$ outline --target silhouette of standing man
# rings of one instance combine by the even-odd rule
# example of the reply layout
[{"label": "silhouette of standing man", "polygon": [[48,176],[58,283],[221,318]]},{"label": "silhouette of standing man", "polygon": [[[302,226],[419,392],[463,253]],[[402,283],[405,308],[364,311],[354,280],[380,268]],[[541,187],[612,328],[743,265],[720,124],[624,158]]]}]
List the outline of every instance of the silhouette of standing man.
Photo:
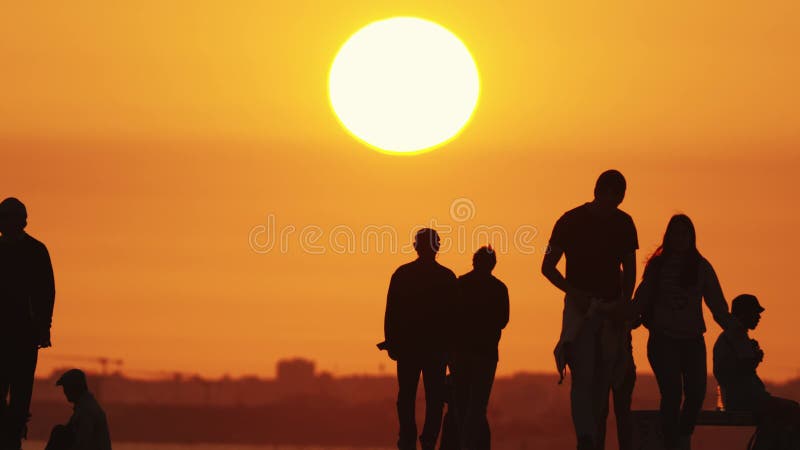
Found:
[{"label": "silhouette of standing man", "polygon": [[415,418],[415,402],[420,373],[423,378],[426,402],[426,410],[424,427],[419,439],[423,450],[431,450],[435,448],[442,420],[446,367],[447,338],[450,330],[448,315],[452,309],[457,293],[456,276],[451,270],[439,264],[435,259],[440,243],[438,234],[434,229],[424,228],[416,233],[414,246],[419,258],[398,268],[392,276],[388,292],[385,316],[385,346],[391,358],[397,362],[397,374],[399,387],[397,405],[400,429],[397,446],[401,450],[416,450],[417,429]]},{"label": "silhouette of standing man", "polygon": [[2,435],[2,449],[20,450],[21,439],[25,436],[38,353],[38,349],[50,347],[50,330],[55,294],[53,272],[48,251],[43,244],[26,233],[27,213],[24,204],[15,198],[8,198],[0,202],[0,400],[0,431]]},{"label": "silhouette of standing man", "polygon": [[[601,362],[608,357],[603,353],[608,349],[601,347],[603,326],[609,326],[608,315],[630,301],[635,283],[635,252],[638,247],[637,233],[632,218],[617,208],[625,196],[626,182],[620,171],[610,170],[601,174],[596,183],[593,201],[566,212],[555,224],[549,243],[550,248],[543,261],[542,272],[547,279],[566,294],[563,316],[561,337],[557,349],[557,361],[560,353],[571,371],[571,411],[580,450],[592,450],[603,446],[599,432],[603,394],[608,402],[608,385]],[[566,278],[556,267],[563,254],[566,258]],[[626,411],[614,411],[618,416]],[[627,410],[631,406],[628,399]]]},{"label": "silhouette of standing man", "polygon": [[455,403],[458,420],[460,448],[464,450],[489,450],[491,445],[490,430],[486,414],[492,387],[498,362],[498,346],[502,332],[509,320],[509,299],[507,286],[491,273],[497,262],[495,252],[489,247],[482,247],[473,255],[473,271],[458,277],[458,285],[460,294],[456,308],[456,317],[454,351],[452,368],[455,384]]}]

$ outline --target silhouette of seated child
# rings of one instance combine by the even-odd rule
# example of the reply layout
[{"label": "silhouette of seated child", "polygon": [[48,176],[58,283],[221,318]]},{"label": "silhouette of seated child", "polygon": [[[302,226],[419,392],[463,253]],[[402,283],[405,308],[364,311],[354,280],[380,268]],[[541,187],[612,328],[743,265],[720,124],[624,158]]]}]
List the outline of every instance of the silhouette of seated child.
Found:
[{"label": "silhouette of seated child", "polygon": [[757,341],[749,337],[748,330],[754,330],[760,321],[761,313],[765,310],[754,295],[745,294],[737,296],[732,302],[731,313],[741,323],[741,327],[731,327],[720,334],[714,346],[713,354],[714,366],[713,370],[721,391],[723,404],[728,411],[748,411],[754,414],[759,423],[758,440],[768,440],[777,445],[767,448],[794,449],[800,448],[800,405],[795,401],[773,396],[767,391],[763,382],[757,374],[757,368],[764,359],[764,352]]}]

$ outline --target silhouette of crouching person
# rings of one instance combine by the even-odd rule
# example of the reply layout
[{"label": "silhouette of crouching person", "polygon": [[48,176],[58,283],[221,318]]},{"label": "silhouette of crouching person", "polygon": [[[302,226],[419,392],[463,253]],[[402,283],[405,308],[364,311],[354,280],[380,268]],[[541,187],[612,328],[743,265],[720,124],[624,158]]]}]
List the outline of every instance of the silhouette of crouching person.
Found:
[{"label": "silhouette of crouching person", "polygon": [[110,434],[105,413],[88,388],[85,375],[80,369],[71,369],[63,374],[55,384],[62,386],[66,399],[74,405],[74,411],[67,425],[57,425],[53,428],[45,450],[111,450]]},{"label": "silhouette of crouching person", "polygon": [[416,450],[417,430],[415,416],[415,403],[420,374],[423,379],[426,403],[425,422],[419,439],[423,450],[431,450],[435,448],[442,420],[445,387],[447,340],[449,329],[448,315],[457,295],[456,276],[451,270],[439,264],[435,259],[440,243],[438,234],[434,229],[424,228],[416,233],[414,246],[419,258],[398,268],[392,276],[388,292],[385,316],[385,348],[393,360],[397,361],[398,392],[397,407],[400,428],[397,445],[400,450]]}]

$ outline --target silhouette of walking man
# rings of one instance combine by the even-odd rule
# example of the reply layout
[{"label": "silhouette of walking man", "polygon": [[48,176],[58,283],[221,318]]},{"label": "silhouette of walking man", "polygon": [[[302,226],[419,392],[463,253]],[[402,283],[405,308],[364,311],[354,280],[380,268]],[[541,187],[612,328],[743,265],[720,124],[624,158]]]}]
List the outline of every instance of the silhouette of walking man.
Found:
[{"label": "silhouette of walking man", "polygon": [[[542,273],[550,282],[566,293],[562,323],[562,333],[556,349],[556,357],[560,372],[563,376],[564,363],[569,366],[571,375],[571,409],[579,450],[588,450],[603,446],[598,431],[601,425],[602,395],[608,402],[608,381],[605,376],[606,369],[600,364],[608,359],[602,346],[603,327],[614,326],[607,316],[630,302],[635,284],[635,252],[638,247],[637,232],[631,217],[617,208],[625,196],[626,182],[621,173],[615,170],[608,170],[600,175],[596,183],[593,201],[568,211],[556,222],[549,243],[549,252],[545,255],[542,266]],[[566,278],[556,267],[563,254],[566,258]],[[615,345],[610,349],[619,351],[623,346]],[[623,410],[614,412],[618,415],[627,413]],[[612,335],[619,335],[618,330],[612,330]]]},{"label": "silhouette of walking man", "polygon": [[455,404],[458,421],[460,448],[464,450],[488,450],[490,446],[490,431],[486,414],[492,387],[498,362],[498,346],[502,332],[509,320],[509,304],[508,289],[504,283],[491,274],[496,264],[496,253],[489,247],[482,247],[473,255],[473,271],[458,277],[459,297],[456,312],[454,351],[452,366],[456,393]]},{"label": "silhouette of walking man", "polygon": [[398,268],[392,276],[388,292],[385,316],[385,346],[391,358],[397,361],[397,374],[399,387],[397,405],[400,429],[397,446],[401,450],[416,450],[417,429],[415,418],[415,402],[420,373],[423,378],[426,402],[425,424],[419,439],[423,450],[431,450],[435,448],[442,420],[449,328],[448,315],[452,310],[457,294],[456,277],[451,270],[439,264],[435,259],[440,243],[438,234],[434,229],[424,228],[416,233],[414,246],[419,258]]},{"label": "silhouette of walking man", "polygon": [[27,224],[27,212],[24,204],[15,198],[8,198],[0,202],[0,401],[0,428],[3,449],[19,450],[26,431],[38,353],[38,349],[50,346],[50,330],[55,294],[53,271],[46,246],[23,231]]}]

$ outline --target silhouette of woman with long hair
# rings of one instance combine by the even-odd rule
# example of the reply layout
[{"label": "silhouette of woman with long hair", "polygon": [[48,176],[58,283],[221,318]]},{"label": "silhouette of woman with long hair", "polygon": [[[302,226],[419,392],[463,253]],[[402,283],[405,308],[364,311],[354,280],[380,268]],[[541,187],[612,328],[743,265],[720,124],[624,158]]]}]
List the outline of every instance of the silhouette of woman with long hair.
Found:
[{"label": "silhouette of woman with long hair", "polygon": [[702,311],[703,300],[711,312],[716,322],[724,329],[735,324],[735,319],[731,316],[718,279],[712,266],[697,250],[694,224],[687,215],[680,214],[672,217],[667,227],[662,243],[647,262],[642,281],[634,297],[634,304],[644,324],[649,330],[648,359],[655,374],[661,395],[660,414],[665,443],[668,449],[689,449],[696,420],[705,396],[707,379],[705,333],[706,329]]}]

